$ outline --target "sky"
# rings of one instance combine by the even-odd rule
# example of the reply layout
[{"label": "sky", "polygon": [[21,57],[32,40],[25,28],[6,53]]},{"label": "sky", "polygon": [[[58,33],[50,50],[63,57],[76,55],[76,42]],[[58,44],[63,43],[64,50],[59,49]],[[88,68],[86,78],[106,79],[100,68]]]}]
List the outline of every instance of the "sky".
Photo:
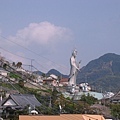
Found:
[{"label": "sky", "polygon": [[[92,60],[96,59],[103,55],[107,53],[111,53],[120,54],[120,0],[0,0],[0,52],[1,56],[3,56],[12,63],[22,62],[22,66],[26,69],[31,69],[32,71],[39,70],[45,73],[51,69],[55,69],[64,74],[69,74],[70,70],[70,58],[73,50],[76,49],[77,51],[77,62],[81,61],[81,68],[86,65]],[[31,65],[34,67],[30,68],[30,66]]]}]

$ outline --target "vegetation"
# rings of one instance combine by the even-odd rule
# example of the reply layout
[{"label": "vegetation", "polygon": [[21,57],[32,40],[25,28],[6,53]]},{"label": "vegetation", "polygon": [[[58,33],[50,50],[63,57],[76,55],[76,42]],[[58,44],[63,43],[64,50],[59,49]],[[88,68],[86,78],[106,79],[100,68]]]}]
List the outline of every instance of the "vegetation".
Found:
[{"label": "vegetation", "polygon": [[[39,100],[41,104],[42,102],[42,106],[36,108],[36,110],[40,113],[38,114],[49,115],[56,115],[61,113],[74,114],[81,114],[85,113],[92,114],[100,114],[100,111],[94,108],[89,107],[98,101],[97,100],[97,99],[92,96],[91,97],[89,93],[87,96],[83,95],[82,94],[81,100],[75,101],[73,99],[65,98],[62,93],[58,92],[55,87],[52,89],[45,89],[47,90],[38,89],[28,88],[20,85],[20,82],[16,84],[14,84],[14,88],[15,88],[21,92],[21,93],[25,93],[34,94],[38,100]],[[24,110],[20,111],[21,110],[14,111],[10,114],[9,118],[12,118],[14,120],[18,118],[18,115],[23,114],[28,114],[28,108],[26,105],[26,108]],[[111,110],[111,114],[116,118],[119,118],[120,110],[120,104],[116,105],[112,105],[110,106]],[[1,83],[1,86],[3,86],[11,89],[13,86],[10,84],[5,83]],[[61,110],[60,108],[61,105]]]},{"label": "vegetation", "polygon": [[96,101],[98,101],[97,98],[92,97],[94,96],[90,96],[89,92],[87,96],[86,95],[82,95],[81,97],[81,101],[82,101],[90,105],[95,104]]},{"label": "vegetation", "polygon": [[23,80],[19,80],[19,83],[18,83],[21,88],[25,87],[24,86],[24,81]]},{"label": "vegetation", "polygon": [[17,68],[21,68],[22,64],[22,62],[18,62],[16,65]]},{"label": "vegetation", "polygon": [[[34,94],[39,101],[41,104],[42,102],[42,106],[35,108],[38,110],[39,114],[50,115],[56,115],[62,113],[68,113],[75,114],[80,113],[80,114],[84,113],[95,114],[100,114],[96,109],[89,107],[94,104],[98,101],[98,100],[89,94],[86,96],[87,95],[83,95],[81,98],[81,100],[75,101],[74,100],[69,98],[65,98],[62,93],[58,92],[55,87],[52,89],[37,89],[29,88],[25,87],[24,82],[22,79],[21,74],[10,72],[9,76],[10,78],[14,78],[19,82],[17,83],[13,83],[11,84],[10,82],[6,83],[1,82],[0,85],[7,88],[12,89],[18,90],[21,94],[22,93]],[[108,59],[105,55],[96,60],[90,62],[87,66],[82,69],[78,77],[82,80],[84,81],[87,78],[90,82],[93,86],[93,84],[97,86],[99,85],[105,88],[108,88],[111,84],[114,88],[115,85],[115,91],[116,89],[116,88],[120,88],[120,68],[119,70],[120,62],[120,56],[116,56],[115,54],[107,54]],[[19,114],[28,114],[28,106],[26,106],[26,108],[21,111],[19,110],[14,111],[10,111],[10,119],[15,119],[17,120]],[[115,118],[119,118],[120,120],[120,104],[115,104],[117,105],[110,105],[111,113]],[[21,62],[16,63],[18,64],[13,63],[13,65],[19,68],[23,65],[22,64]],[[6,69],[8,66],[9,65],[5,64],[2,66]],[[43,73],[42,76],[44,77],[47,75]],[[34,78],[36,78],[33,76],[28,76]],[[117,81],[117,85],[116,83]]]},{"label": "vegetation", "polygon": [[21,77],[21,76],[12,72],[10,72],[9,75],[10,78],[20,79]]},{"label": "vegetation", "polygon": [[108,91],[110,90],[114,92],[118,91],[120,87],[120,55],[118,55],[111,53],[107,53],[109,54],[106,54],[102,56],[97,59],[90,61],[85,67],[81,68],[81,73],[80,71],[77,77],[77,83],[80,83],[86,81],[84,80],[89,81],[89,85],[93,86],[97,86],[99,85],[96,90],[100,92],[102,87],[103,92],[104,91]]},{"label": "vegetation", "polygon": [[120,119],[120,104],[113,104],[109,107],[111,108],[111,113],[113,116],[114,117],[117,119]]}]

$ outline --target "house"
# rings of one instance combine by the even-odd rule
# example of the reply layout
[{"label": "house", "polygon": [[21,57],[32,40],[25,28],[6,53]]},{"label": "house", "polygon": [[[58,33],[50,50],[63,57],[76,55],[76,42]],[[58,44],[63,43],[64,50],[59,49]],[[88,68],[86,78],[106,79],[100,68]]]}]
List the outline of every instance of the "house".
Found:
[{"label": "house", "polygon": [[48,76],[50,77],[44,77],[43,80],[43,84],[51,85],[54,86],[58,86],[59,80],[58,76],[57,76],[53,74],[52,74],[50,75]]},{"label": "house", "polygon": [[51,74],[50,77],[57,80],[58,78],[59,77],[53,74]]},{"label": "house", "polygon": [[51,78],[47,79],[43,79],[43,84],[52,85],[53,86],[57,86],[57,81],[55,79]]},{"label": "house", "polygon": [[59,86],[67,86],[68,84],[68,78],[62,78],[60,81]]},{"label": "house", "polygon": [[16,68],[16,71],[21,72],[25,72],[26,74],[26,70],[22,68]]},{"label": "house", "polygon": [[13,94],[9,95],[9,97],[2,103],[2,107],[5,108],[9,106],[10,107],[16,109],[22,109],[26,107],[26,106],[30,106],[31,108],[35,108],[35,106],[41,106],[41,103],[37,100],[35,96],[30,94]]},{"label": "house", "polygon": [[0,78],[3,78],[3,76],[6,77],[8,76],[9,72],[5,70],[2,68],[0,68]]},{"label": "house", "polygon": [[109,101],[112,103],[120,103],[120,91],[118,91],[115,95],[110,98]]},{"label": "house", "polygon": [[41,85],[43,85],[43,81],[42,76],[41,76],[37,74],[33,73],[34,79],[33,77],[32,81]]},{"label": "house", "polygon": [[31,115],[21,115],[19,116],[19,120],[105,120],[105,118],[101,115],[96,115],[82,114],[63,114],[59,115],[51,115],[43,116],[45,115],[40,116],[36,115],[38,116],[33,115],[35,116]]}]

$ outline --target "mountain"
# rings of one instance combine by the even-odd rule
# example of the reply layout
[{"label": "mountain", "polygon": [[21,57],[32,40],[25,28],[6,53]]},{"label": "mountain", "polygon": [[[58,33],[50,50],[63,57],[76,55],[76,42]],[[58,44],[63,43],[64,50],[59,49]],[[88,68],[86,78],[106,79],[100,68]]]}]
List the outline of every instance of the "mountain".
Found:
[{"label": "mountain", "polygon": [[35,71],[34,73],[40,74],[38,75],[46,74],[46,76],[48,76],[52,74],[57,75],[55,76],[59,76],[63,78],[68,78],[68,75],[65,75],[54,69],[49,70],[47,73],[44,73],[40,71]]},{"label": "mountain", "polygon": [[42,76],[44,73],[40,71],[34,71],[33,73],[37,74]]},{"label": "mountain", "polygon": [[61,76],[63,78],[68,78],[68,75],[65,75],[54,69],[52,69],[48,71],[47,74],[48,75],[53,74],[57,76]]},{"label": "mountain", "polygon": [[92,89],[94,89],[98,91],[102,90],[105,91],[112,91],[114,92],[120,90],[120,55],[119,55],[112,53],[108,53],[102,56],[97,59],[90,61],[85,67],[81,68],[81,70],[78,74],[77,79],[77,83],[88,82],[91,87],[92,85]]}]

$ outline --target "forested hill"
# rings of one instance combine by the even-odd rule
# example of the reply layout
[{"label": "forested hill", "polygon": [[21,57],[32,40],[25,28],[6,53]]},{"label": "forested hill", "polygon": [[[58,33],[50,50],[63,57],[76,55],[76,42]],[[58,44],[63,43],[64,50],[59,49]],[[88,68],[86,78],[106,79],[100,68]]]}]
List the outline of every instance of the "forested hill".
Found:
[{"label": "forested hill", "polygon": [[120,55],[118,55],[113,53],[110,53],[106,54],[102,56],[97,59],[90,61],[85,67],[81,68],[81,73],[80,71],[77,77],[77,83],[86,82],[88,82],[92,88],[96,90],[111,91],[115,92],[116,91],[120,90]]},{"label": "forested hill", "polygon": [[50,70],[46,73],[44,73],[40,71],[36,71],[33,73],[36,73],[40,75],[46,74],[44,75],[48,76],[50,75],[53,74],[60,77],[64,78],[68,78],[68,75],[65,75],[61,73],[57,70],[56,69],[52,69]]}]

